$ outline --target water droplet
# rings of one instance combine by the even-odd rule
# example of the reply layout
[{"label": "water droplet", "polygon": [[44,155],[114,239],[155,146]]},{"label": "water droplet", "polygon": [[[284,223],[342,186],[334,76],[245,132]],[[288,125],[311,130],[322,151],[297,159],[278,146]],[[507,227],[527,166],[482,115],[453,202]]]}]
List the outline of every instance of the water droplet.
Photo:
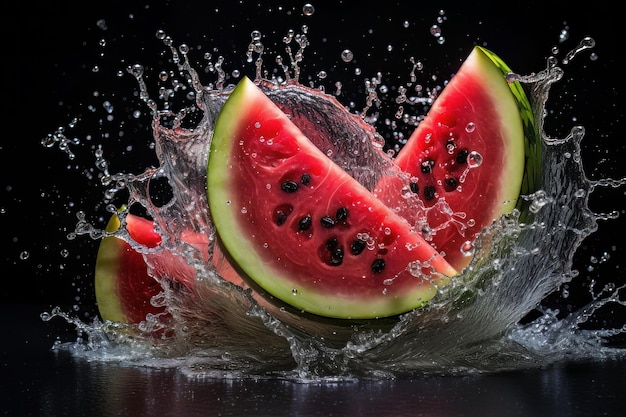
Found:
[{"label": "water droplet", "polygon": [[354,57],[352,50],[346,49],[341,52],[341,59],[345,62],[347,63],[352,61]]},{"label": "water droplet", "polygon": [[471,241],[467,241],[463,243],[463,244],[460,248],[461,253],[465,256],[472,256],[474,253],[474,246],[472,242]]},{"label": "water droplet", "polygon": [[476,127],[474,122],[468,122],[468,123],[465,128],[465,131],[469,133],[470,133],[474,132]]},{"label": "water droplet", "polygon": [[475,168],[479,167],[482,163],[483,162],[483,158],[481,154],[477,151],[473,151],[468,154],[467,161],[469,167],[471,168]]},{"label": "water droplet", "polygon": [[294,295],[294,296],[298,295],[298,290],[296,289],[292,289],[292,295]]},{"label": "water droplet", "polygon": [[436,37],[440,37],[441,35],[441,28],[437,25],[432,25],[430,29],[431,36],[432,35]]},{"label": "water droplet", "polygon": [[314,6],[312,4],[308,3],[304,5],[302,9],[304,15],[306,16],[310,16],[314,14],[315,10]]}]

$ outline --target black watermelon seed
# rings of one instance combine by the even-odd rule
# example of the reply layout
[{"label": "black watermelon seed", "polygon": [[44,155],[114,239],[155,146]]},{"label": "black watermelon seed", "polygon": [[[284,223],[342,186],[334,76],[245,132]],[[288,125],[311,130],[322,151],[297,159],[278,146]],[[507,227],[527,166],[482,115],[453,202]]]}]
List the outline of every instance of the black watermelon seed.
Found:
[{"label": "black watermelon seed", "polygon": [[290,181],[286,181],[281,184],[281,189],[285,192],[289,193],[293,193],[297,191],[298,187],[298,184],[294,181],[288,180]]},{"label": "black watermelon seed", "polygon": [[338,241],[336,237],[331,237],[333,238],[328,239],[326,243],[326,247],[330,252],[338,247]]},{"label": "black watermelon seed", "polygon": [[328,216],[325,216],[320,219],[320,222],[323,227],[330,228],[334,226],[335,225],[335,221],[332,217]]},{"label": "black watermelon seed", "polygon": [[299,230],[303,231],[308,229],[311,227],[312,223],[312,219],[310,215],[306,215],[308,216],[303,217],[299,220],[298,227],[299,225]]},{"label": "black watermelon seed", "polygon": [[458,180],[456,178],[452,177],[449,177],[445,179],[445,183],[447,187],[451,190],[457,189],[456,188],[458,184]]},{"label": "black watermelon seed", "polygon": [[310,174],[306,173],[303,173],[301,177],[301,183],[306,186],[307,185],[310,183],[311,179],[311,178]]},{"label": "black watermelon seed", "polygon": [[415,182],[410,182],[409,185],[411,191],[416,194],[419,193],[419,187],[417,183]]},{"label": "black watermelon seed", "polygon": [[372,271],[375,273],[379,273],[383,271],[385,267],[385,263],[384,259],[378,258],[372,262],[371,267]]},{"label": "black watermelon seed", "polygon": [[348,209],[344,207],[341,207],[337,210],[336,215],[336,220],[339,221],[343,221],[347,219],[348,215]]},{"label": "black watermelon seed", "polygon": [[357,239],[352,242],[351,247],[351,253],[354,255],[358,255],[363,252],[366,246],[366,242],[365,241],[360,239]]},{"label": "black watermelon seed", "polygon": [[420,166],[422,173],[426,174],[431,173],[434,165],[434,161],[429,159],[421,163],[421,166]]},{"label": "black watermelon seed", "polygon": [[338,266],[342,263],[344,255],[344,252],[342,248],[337,248],[331,253],[330,265],[334,266]]},{"label": "black watermelon seed", "polygon": [[469,152],[467,149],[463,149],[459,151],[456,157],[456,162],[459,164],[463,164],[467,163],[467,158],[469,154]]},{"label": "black watermelon seed", "polygon": [[276,224],[279,226],[283,226],[286,221],[288,216],[287,215],[284,211],[280,210],[279,209],[276,213]]},{"label": "black watermelon seed", "polygon": [[434,199],[435,198],[436,190],[434,186],[430,185],[424,188],[424,197],[426,201],[430,201]]}]

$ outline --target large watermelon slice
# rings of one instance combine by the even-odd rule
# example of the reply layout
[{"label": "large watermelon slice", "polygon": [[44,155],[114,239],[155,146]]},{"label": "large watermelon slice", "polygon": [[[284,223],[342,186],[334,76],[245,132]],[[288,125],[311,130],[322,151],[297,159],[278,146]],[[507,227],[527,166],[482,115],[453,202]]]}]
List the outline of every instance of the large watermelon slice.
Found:
[{"label": "large watermelon slice", "polygon": [[362,319],[397,315],[422,305],[434,296],[437,288],[457,272],[402,218],[393,212],[311,143],[277,106],[249,78],[243,78],[227,100],[216,123],[211,145],[207,174],[207,189],[210,211],[215,227],[224,247],[237,265],[251,280],[272,296],[305,312],[327,317]]},{"label": "large watermelon slice", "polygon": [[424,231],[425,236],[453,267],[460,271],[470,263],[473,241],[479,233],[501,215],[510,212],[520,204],[520,195],[534,191],[538,179],[540,143],[537,137],[530,104],[519,82],[507,82],[505,75],[511,71],[502,60],[485,48],[476,46],[449,82],[395,159],[396,164],[405,174],[395,178],[384,178],[375,190],[375,194],[412,224]]}]

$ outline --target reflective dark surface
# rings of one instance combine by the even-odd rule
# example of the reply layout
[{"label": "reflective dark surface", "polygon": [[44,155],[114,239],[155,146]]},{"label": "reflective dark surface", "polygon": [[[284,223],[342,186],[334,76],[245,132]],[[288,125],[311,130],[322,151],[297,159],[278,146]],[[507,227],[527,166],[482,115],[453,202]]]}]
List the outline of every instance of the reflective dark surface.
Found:
[{"label": "reflective dark surface", "polygon": [[42,308],[34,306],[3,306],[1,324],[5,334],[1,341],[0,414],[7,416],[83,416],[87,417],[114,416],[360,416],[498,416],[558,417],[622,416],[626,408],[626,403],[623,392],[626,361],[610,359],[587,362],[563,363],[547,368],[483,375],[415,377],[411,379],[300,383],[276,379],[191,379],[175,369],[159,369],[127,366],[116,363],[91,362],[73,357],[68,351],[51,350],[54,339],[58,336],[68,337],[72,334],[54,321],[44,322],[39,318]]}]

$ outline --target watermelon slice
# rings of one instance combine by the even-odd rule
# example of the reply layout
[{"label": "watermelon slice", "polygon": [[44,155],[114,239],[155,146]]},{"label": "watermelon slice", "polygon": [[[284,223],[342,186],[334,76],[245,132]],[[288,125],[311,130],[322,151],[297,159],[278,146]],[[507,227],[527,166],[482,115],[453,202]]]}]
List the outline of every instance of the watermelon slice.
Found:
[{"label": "watermelon slice", "polygon": [[[100,315],[103,320],[128,323],[139,323],[144,320],[148,314],[167,316],[164,306],[154,306],[151,299],[164,290],[161,284],[148,273],[148,268],[144,256],[148,258],[155,268],[164,271],[166,276],[172,279],[173,283],[192,288],[195,277],[195,270],[180,257],[167,251],[145,255],[137,251],[128,243],[122,239],[111,235],[102,239],[98,250],[95,273],[95,294]],[[153,248],[161,244],[161,236],[155,232],[153,221],[131,214],[126,214],[126,227],[132,239],[148,248]],[[203,253],[207,253],[208,239],[204,234],[191,233],[182,237],[184,240],[204,249]],[[116,231],[122,225],[116,213],[109,221],[106,229],[109,233]]]},{"label": "watermelon slice", "polygon": [[427,115],[408,140],[395,159],[396,164],[405,174],[396,178],[384,178],[375,190],[375,194],[390,207],[394,207],[411,224],[424,231],[424,235],[455,269],[461,271],[471,261],[472,245],[478,234],[502,214],[508,213],[520,204],[520,194],[532,192],[538,182],[540,142],[537,138],[530,104],[519,82],[508,83],[505,77],[511,70],[495,54],[482,47],[476,46],[436,100]]},{"label": "watermelon slice", "polygon": [[277,106],[249,78],[243,78],[227,100],[216,123],[211,145],[207,173],[207,194],[213,223],[226,251],[248,278],[270,295],[304,312],[332,318],[367,319],[397,315],[423,305],[435,295],[438,285],[443,285],[457,272],[401,217],[393,212],[310,142]]}]

